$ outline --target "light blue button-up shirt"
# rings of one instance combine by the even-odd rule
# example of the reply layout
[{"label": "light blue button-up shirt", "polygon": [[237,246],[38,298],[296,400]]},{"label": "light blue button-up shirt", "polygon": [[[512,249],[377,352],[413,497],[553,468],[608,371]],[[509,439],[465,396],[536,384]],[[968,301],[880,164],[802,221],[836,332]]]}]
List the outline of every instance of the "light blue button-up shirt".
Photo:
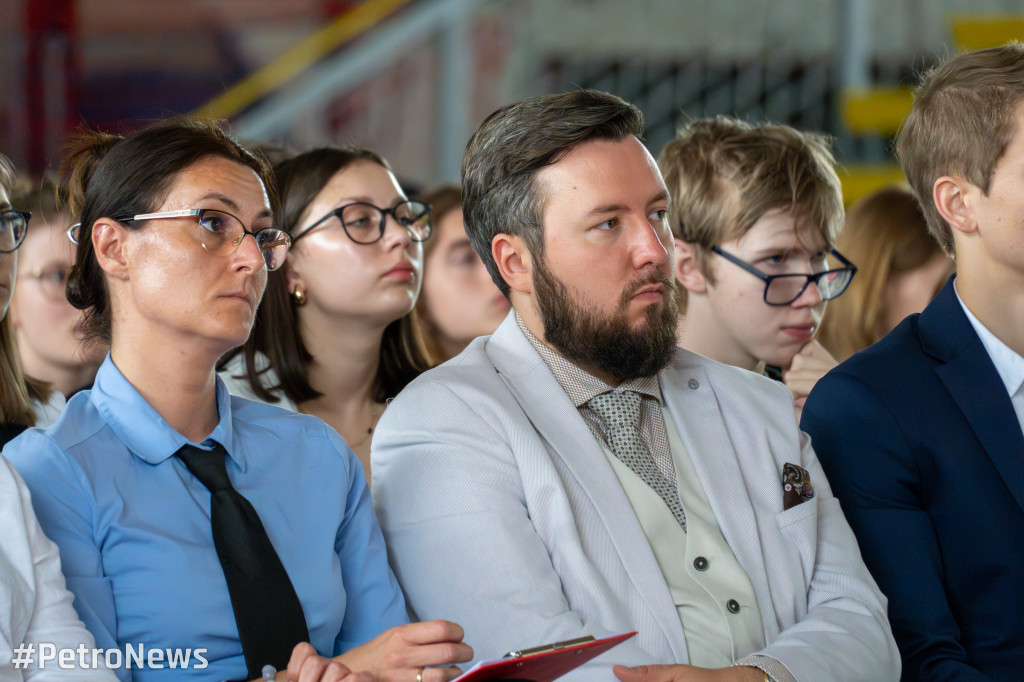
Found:
[{"label": "light blue button-up shirt", "polygon": [[[2,450],[26,481],[43,530],[59,546],[64,571],[80,617],[103,648],[158,650],[192,650],[188,671],[171,667],[166,654],[151,667],[125,669],[126,654],[118,671],[121,680],[220,680],[245,678],[246,668],[224,575],[213,544],[210,520],[210,494],[174,454],[188,440],[172,428],[123,376],[108,356],[100,369],[93,389],[75,395],[58,421],[44,430],[29,429]],[[231,396],[218,378],[217,399],[220,421],[208,438],[221,443],[228,452],[227,470],[234,487],[254,505],[302,603],[312,644],[322,655],[335,655],[366,642],[387,628],[407,622],[403,596],[387,561],[385,548],[359,461],[336,432],[316,418]],[[197,648],[207,662],[205,668],[195,657]]]}]

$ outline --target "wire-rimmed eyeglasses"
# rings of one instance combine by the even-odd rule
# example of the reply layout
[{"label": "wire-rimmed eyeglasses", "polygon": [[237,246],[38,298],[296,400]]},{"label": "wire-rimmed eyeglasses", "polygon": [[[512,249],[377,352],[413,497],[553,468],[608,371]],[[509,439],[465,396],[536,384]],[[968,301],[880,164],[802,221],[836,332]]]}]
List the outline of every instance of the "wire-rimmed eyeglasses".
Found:
[{"label": "wire-rimmed eyeglasses", "polygon": [[[228,256],[236,250],[246,235],[252,235],[264,259],[267,269],[271,271],[276,270],[282,265],[292,242],[292,238],[285,230],[270,227],[252,231],[247,229],[238,217],[218,209],[183,209],[179,210],[135,215],[130,218],[121,218],[118,222],[130,222],[189,217],[193,217],[197,219],[201,244],[206,251],[216,256]],[[67,231],[68,238],[77,245],[79,224],[74,224]]]},{"label": "wire-rimmed eyeglasses", "polygon": [[11,253],[17,250],[24,240],[26,234],[31,213],[18,210],[9,209],[0,211],[0,253]]},{"label": "wire-rimmed eyeglasses", "polygon": [[391,215],[398,224],[406,228],[413,242],[423,242],[431,235],[430,206],[417,201],[404,201],[389,209],[385,209],[366,202],[353,202],[340,207],[330,212],[292,238],[293,243],[330,219],[337,218],[349,238],[354,242],[360,244],[371,244],[380,240],[384,234],[387,215]]},{"label": "wire-rimmed eyeglasses", "polygon": [[764,298],[765,304],[778,306],[787,305],[797,300],[811,283],[814,283],[822,300],[827,301],[840,296],[847,288],[857,270],[856,266],[834,249],[830,253],[840,261],[844,267],[811,274],[793,274],[767,275],[749,263],[716,247],[712,247],[711,251],[765,281]]}]

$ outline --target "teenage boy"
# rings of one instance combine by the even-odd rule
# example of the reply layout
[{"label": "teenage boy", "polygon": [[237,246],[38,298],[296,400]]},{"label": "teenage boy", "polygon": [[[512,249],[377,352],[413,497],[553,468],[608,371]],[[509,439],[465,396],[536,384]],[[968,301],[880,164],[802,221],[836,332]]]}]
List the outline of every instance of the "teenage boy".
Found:
[{"label": "teenage boy", "polygon": [[693,121],[664,149],[658,162],[671,195],[669,215],[675,243],[675,277],[681,285],[679,343],[685,348],[727,364],[780,377],[793,393],[797,414],[814,382],[837,363],[814,338],[828,301],[843,293],[856,270],[833,248],[844,217],[841,190],[829,148],[823,137],[775,124],[752,125],[732,118],[720,117]]},{"label": "teenage boy", "polygon": [[819,382],[807,400],[802,419],[858,538],[867,564],[890,600],[890,617],[904,663],[904,680],[1021,680],[1024,676],[1024,579],[1024,328],[1024,44],[960,54],[926,74],[897,140],[897,154],[935,238],[956,259],[956,274],[922,313],[908,317],[880,342],[847,360]]}]

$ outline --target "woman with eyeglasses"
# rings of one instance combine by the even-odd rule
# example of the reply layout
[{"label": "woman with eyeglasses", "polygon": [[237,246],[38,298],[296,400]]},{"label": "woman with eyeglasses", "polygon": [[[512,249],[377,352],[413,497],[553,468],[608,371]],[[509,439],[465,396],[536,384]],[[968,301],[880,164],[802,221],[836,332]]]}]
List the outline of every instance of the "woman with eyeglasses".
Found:
[{"label": "woman with eyeglasses", "polygon": [[173,119],[123,137],[84,133],[70,143],[64,162],[80,225],[73,232],[80,245],[67,287],[70,302],[84,311],[85,336],[111,345],[91,390],[78,393],[52,428],[26,431],[3,451],[28,483],[42,527],[57,544],[78,613],[124,680],[346,679],[449,680],[459,672],[450,663],[471,658],[458,627],[441,621],[408,625],[403,597],[392,574],[359,462],[335,432],[318,419],[230,396],[214,371],[217,358],[246,341],[270,271],[282,266],[292,238],[275,226],[271,207],[272,179],[266,163],[209,123]]},{"label": "woman with eyeglasses", "polygon": [[68,274],[74,262],[75,248],[66,235],[70,220],[64,191],[48,179],[29,189],[21,189],[12,194],[13,204],[29,209],[33,216],[32,227],[19,250],[18,285],[11,300],[10,315],[17,339],[22,366],[26,375],[48,383],[64,396],[69,397],[79,390],[90,387],[106,350],[96,345],[86,346],[75,330],[83,314],[68,302],[65,291]]},{"label": "woman with eyeglasses", "polygon": [[244,349],[227,364],[222,374],[233,392],[319,417],[337,430],[361,460],[366,478],[370,481],[369,454],[373,430],[389,399],[428,366],[410,315],[420,291],[423,260],[421,243],[431,235],[428,205],[408,200],[385,160],[371,151],[349,147],[315,149],[283,162],[274,169],[281,198],[283,225],[294,241],[282,269],[270,276],[255,328]]}]

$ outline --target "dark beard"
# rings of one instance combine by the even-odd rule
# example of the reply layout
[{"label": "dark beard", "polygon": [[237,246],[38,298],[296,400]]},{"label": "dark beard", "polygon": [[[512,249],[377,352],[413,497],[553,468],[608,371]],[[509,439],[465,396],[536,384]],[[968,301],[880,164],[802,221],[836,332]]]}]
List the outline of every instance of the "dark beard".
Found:
[{"label": "dark beard", "polygon": [[[550,270],[542,256],[535,259],[533,283],[546,341],[568,360],[580,365],[596,368],[621,382],[655,375],[672,361],[677,341],[676,332],[678,309],[676,288],[671,279],[659,272],[633,282],[622,294],[617,310],[607,317],[578,300]],[[631,297],[637,290],[654,283],[662,283],[665,297],[660,304],[650,304],[645,312],[645,323],[635,328],[628,322],[625,314]]]}]

